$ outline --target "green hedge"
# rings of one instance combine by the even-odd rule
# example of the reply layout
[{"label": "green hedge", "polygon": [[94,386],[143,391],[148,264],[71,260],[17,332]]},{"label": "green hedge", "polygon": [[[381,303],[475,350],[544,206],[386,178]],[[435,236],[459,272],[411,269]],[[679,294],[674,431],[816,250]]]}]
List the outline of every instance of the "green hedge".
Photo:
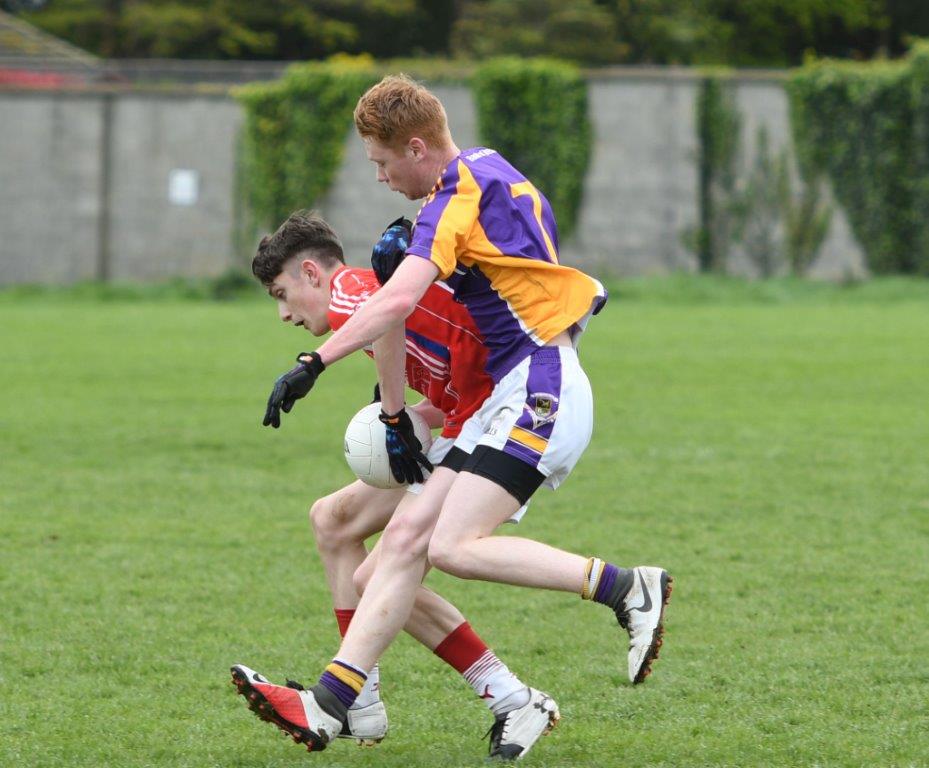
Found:
[{"label": "green hedge", "polygon": [[234,94],[244,106],[246,115],[242,139],[242,181],[246,201],[257,227],[264,229],[274,229],[295,209],[314,206],[328,190],[343,159],[345,141],[352,124],[352,112],[360,95],[380,78],[367,59],[302,64],[291,66],[279,81],[249,85],[235,90]]},{"label": "green hedge", "polygon": [[[389,71],[400,71],[388,62],[375,65],[370,59],[362,57],[291,66],[279,81],[247,85],[233,92],[245,109],[245,121],[241,141],[241,192],[250,220],[245,228],[273,229],[296,208],[311,207],[326,194],[342,161],[346,136],[352,125],[351,114],[359,96]],[[587,85],[576,67],[556,61],[507,59],[488,62],[470,77],[478,105],[480,141],[499,150],[548,196],[558,220],[560,235],[565,236],[573,230],[581,201],[582,186],[591,151],[591,130],[587,112]],[[462,82],[468,75],[459,65],[432,68],[430,81]]]},{"label": "green hedge", "polygon": [[285,134],[285,124],[283,118],[284,90],[280,82],[247,86],[236,90],[235,95],[245,108],[245,120],[240,143],[240,170],[238,183],[250,214],[267,229],[275,222],[283,221],[280,212],[287,208],[284,200],[282,180],[284,176],[283,149]]},{"label": "green hedge", "polygon": [[696,99],[696,122],[698,145],[698,201],[700,221],[693,246],[697,254],[700,271],[725,271],[730,243],[732,226],[729,201],[734,196],[737,173],[736,165],[740,141],[741,117],[736,106],[729,72],[708,72],[701,80]]},{"label": "green hedge", "polygon": [[786,271],[796,275],[805,275],[816,259],[828,233],[833,210],[824,200],[821,178],[817,173],[794,182],[790,169],[788,149],[772,150],[766,126],[760,124],[756,129],[753,156],[746,161],[743,140],[743,119],[737,105],[731,71],[715,69],[706,72],[701,80],[696,99],[697,156],[699,223],[684,232],[684,243],[696,253],[700,271],[727,272],[731,253],[738,253],[754,266],[759,276],[768,277]]},{"label": "green hedge", "polygon": [[805,175],[821,172],[826,174],[855,234],[865,250],[870,268],[876,273],[929,273],[929,42],[919,42],[904,61],[852,64],[827,61],[812,63],[793,73],[788,83],[792,127],[800,165]]},{"label": "green hedge", "polygon": [[552,205],[562,237],[569,235],[575,227],[581,202],[583,183],[591,153],[592,132],[588,114],[588,99],[586,82],[576,67],[556,60],[503,58],[489,61],[477,69],[471,81],[476,99],[481,143],[498,150],[544,193]]}]

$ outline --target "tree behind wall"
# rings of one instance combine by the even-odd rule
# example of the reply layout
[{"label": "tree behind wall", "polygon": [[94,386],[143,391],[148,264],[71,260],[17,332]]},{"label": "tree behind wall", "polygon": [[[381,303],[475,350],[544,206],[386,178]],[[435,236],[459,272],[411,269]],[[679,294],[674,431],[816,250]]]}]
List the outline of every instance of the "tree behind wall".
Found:
[{"label": "tree behind wall", "polygon": [[225,58],[302,60],[324,58],[336,53],[366,53],[383,58],[456,53],[481,58],[504,55],[554,55],[590,65],[607,63],[708,64],[779,66],[799,63],[809,50],[821,55],[863,58],[880,51],[899,54],[911,35],[929,35],[929,3],[909,0],[579,0],[260,0],[52,0],[39,11],[28,11],[31,0],[0,0],[40,27],[96,54],[121,57]]},{"label": "tree behind wall", "polygon": [[300,60],[324,58],[336,53],[370,53],[377,56],[417,55],[446,52],[455,0],[395,0],[375,3],[361,0],[203,0],[52,0],[43,10],[21,13],[24,19],[91,52],[108,57],[136,58],[255,59]]}]

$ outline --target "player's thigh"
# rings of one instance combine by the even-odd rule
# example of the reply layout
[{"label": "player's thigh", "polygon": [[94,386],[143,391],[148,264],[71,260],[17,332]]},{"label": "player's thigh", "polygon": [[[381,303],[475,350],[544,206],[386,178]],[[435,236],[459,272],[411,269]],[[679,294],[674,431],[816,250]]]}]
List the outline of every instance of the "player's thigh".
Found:
[{"label": "player's thigh", "polygon": [[503,487],[489,478],[465,471],[460,473],[447,494],[434,530],[432,538],[435,544],[448,544],[488,536],[499,526],[510,519],[523,505]]},{"label": "player's thigh", "polygon": [[438,466],[417,493],[406,493],[384,530],[384,535],[379,543],[382,552],[388,552],[392,555],[401,554],[416,556],[424,554],[446,495],[457,477],[457,473],[445,467]]},{"label": "player's thigh", "polygon": [[344,535],[363,539],[384,529],[400,502],[406,494],[404,489],[379,489],[357,480],[328,496],[315,506],[312,512],[314,528],[324,533],[338,531]]}]

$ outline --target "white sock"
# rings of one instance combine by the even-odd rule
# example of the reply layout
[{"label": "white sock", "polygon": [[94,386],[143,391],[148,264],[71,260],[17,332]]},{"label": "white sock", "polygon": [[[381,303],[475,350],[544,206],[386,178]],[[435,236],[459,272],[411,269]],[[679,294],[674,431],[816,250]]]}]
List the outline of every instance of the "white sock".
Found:
[{"label": "white sock", "polygon": [[593,557],[588,559],[586,568],[585,579],[582,590],[581,598],[592,600],[595,596],[600,577],[602,575],[604,564],[600,558]]},{"label": "white sock", "polygon": [[497,716],[524,706],[530,701],[530,693],[528,688],[524,686],[522,688],[495,702],[491,709],[492,713]]},{"label": "white sock", "polygon": [[368,673],[367,679],[362,689],[351,708],[352,709],[360,709],[380,700],[379,675],[379,665],[376,664]]},{"label": "white sock", "polygon": [[[489,648],[481,657],[464,672],[464,676],[475,692],[496,715],[509,711],[525,704],[529,699],[528,688],[496,656]],[[518,696],[521,692],[525,696]]]}]

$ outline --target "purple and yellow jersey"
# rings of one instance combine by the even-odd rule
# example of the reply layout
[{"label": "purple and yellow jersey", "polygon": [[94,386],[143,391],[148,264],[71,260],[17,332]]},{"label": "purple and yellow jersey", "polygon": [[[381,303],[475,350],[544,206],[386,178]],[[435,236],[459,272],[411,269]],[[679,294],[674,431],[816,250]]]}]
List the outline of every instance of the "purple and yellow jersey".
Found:
[{"label": "purple and yellow jersey", "polygon": [[607,293],[599,282],[578,270],[558,264],[557,226],[548,201],[529,181],[493,149],[477,148],[464,151],[450,162],[417,215],[408,253],[430,260],[439,268],[440,277],[454,292],[454,297],[468,308],[489,349],[487,371],[496,382],[528,355],[603,306]]}]

